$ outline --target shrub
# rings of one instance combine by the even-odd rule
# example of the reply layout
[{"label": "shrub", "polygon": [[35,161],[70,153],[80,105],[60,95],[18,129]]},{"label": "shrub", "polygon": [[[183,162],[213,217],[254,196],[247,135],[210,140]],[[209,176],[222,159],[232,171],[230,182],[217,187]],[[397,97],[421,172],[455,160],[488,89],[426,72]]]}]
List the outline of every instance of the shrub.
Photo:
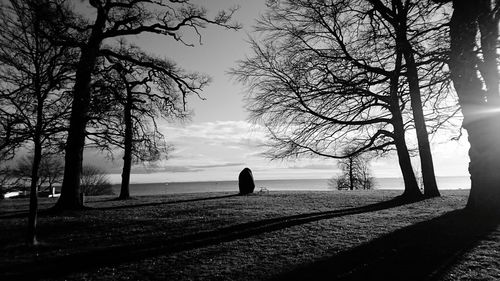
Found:
[{"label": "shrub", "polygon": [[347,147],[344,152],[346,158],[339,159],[338,163],[341,173],[338,177],[332,178],[329,182],[330,188],[345,189],[374,189],[374,179],[371,175],[371,171],[369,163],[371,159],[365,155],[359,153],[355,153],[356,149],[352,147]]},{"label": "shrub", "polygon": [[84,165],[82,169],[81,178],[80,177],[81,191],[87,196],[106,195],[110,195],[114,194],[111,183],[108,178],[105,170],[99,167],[94,166],[90,165]]},{"label": "shrub", "polygon": [[[333,177],[328,180],[328,187],[332,189],[344,190],[348,190],[351,188],[350,183],[350,181],[348,177],[344,175],[345,176],[341,176]],[[366,177],[356,178],[354,179],[353,186],[354,189],[366,189],[364,190],[374,189],[375,185],[374,178],[370,176],[364,176]]]}]

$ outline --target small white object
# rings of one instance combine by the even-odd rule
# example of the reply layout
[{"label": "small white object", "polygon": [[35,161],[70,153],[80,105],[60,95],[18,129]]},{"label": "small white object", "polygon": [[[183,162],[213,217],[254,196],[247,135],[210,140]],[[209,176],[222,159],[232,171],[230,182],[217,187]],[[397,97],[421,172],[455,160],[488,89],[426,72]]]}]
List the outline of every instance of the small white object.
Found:
[{"label": "small white object", "polygon": [[18,196],[21,194],[21,191],[11,191],[13,192],[8,192],[4,194],[4,198],[9,198],[13,197]]}]

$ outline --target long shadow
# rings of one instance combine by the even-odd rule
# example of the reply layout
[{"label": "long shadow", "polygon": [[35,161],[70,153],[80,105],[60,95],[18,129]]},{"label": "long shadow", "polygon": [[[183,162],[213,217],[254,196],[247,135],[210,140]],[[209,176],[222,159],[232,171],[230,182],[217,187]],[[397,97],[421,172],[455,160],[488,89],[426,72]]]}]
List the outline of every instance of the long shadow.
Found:
[{"label": "long shadow", "polygon": [[270,280],[384,280],[388,281],[405,280],[412,281],[441,280],[453,264],[487,235],[496,229],[500,223],[500,217],[485,217],[463,210],[450,212],[437,218],[406,227],[357,247],[311,264],[301,266],[285,274],[276,276]]},{"label": "long shadow", "polygon": [[24,210],[20,211],[16,211],[4,212],[0,215],[0,219],[5,218],[11,218],[22,217],[26,217],[28,215],[28,211],[27,210]]},{"label": "long shadow", "polygon": [[[114,210],[123,209],[144,207],[165,205],[194,202],[214,200],[227,198],[239,196],[239,194],[230,194],[227,195],[208,197],[190,199],[180,200],[161,202],[141,203],[137,204],[130,204],[118,206],[104,207],[97,208],[91,207],[86,207],[86,210]],[[28,210],[21,211],[17,211],[7,212],[0,215],[0,219],[24,218],[28,216]],[[39,216],[56,214],[60,213],[56,210],[55,212],[52,208],[46,209],[39,209]],[[116,201],[116,199],[111,199],[110,201]]]},{"label": "long shadow", "polygon": [[216,196],[203,198],[199,198],[180,200],[171,201],[163,202],[155,202],[138,204],[134,204],[117,206],[94,208],[92,209],[101,210],[109,210],[122,209],[133,208],[144,207],[153,206],[166,205],[184,203],[214,200],[227,198],[239,196],[239,194],[230,194],[228,195]]},{"label": "long shadow", "polygon": [[62,257],[48,258],[26,263],[4,266],[0,266],[0,277],[3,273],[5,277],[16,279],[51,277],[59,276],[97,266],[103,266],[137,260],[160,255],[166,255],[182,251],[194,249],[231,241],[307,223],[332,218],[377,211],[397,207],[411,202],[400,198],[396,198],[391,200],[355,208],[310,213],[274,218],[228,226],[211,231],[207,231],[172,239],[166,239],[162,237],[152,238],[140,243],[131,245],[123,245],[91,250]]},{"label": "long shadow", "polygon": [[[27,218],[29,213],[29,210],[18,210],[20,211],[15,211],[5,212],[1,214],[0,215],[0,220],[3,219],[25,218]],[[49,208],[45,208],[43,209],[38,209],[38,215],[41,216],[46,214],[50,214],[49,210],[51,209]]]}]

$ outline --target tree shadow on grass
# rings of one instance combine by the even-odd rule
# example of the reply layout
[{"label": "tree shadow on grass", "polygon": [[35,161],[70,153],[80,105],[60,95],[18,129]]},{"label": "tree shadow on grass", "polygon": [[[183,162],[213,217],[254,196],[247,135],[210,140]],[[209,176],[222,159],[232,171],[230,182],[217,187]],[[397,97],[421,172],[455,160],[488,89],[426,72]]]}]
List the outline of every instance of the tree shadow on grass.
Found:
[{"label": "tree shadow on grass", "polygon": [[277,276],[271,280],[399,280],[416,281],[439,280],[446,274],[447,270],[467,252],[475,247],[480,241],[497,228],[500,223],[500,217],[490,217],[474,214],[466,210],[456,210],[431,220],[406,227],[357,247],[340,253],[332,257],[299,267],[287,273]]},{"label": "tree shadow on grass", "polygon": [[[85,206],[83,210],[113,210],[134,208],[165,205],[184,203],[222,199],[239,196],[239,194],[230,194],[228,195],[216,196],[190,199],[170,201],[158,202],[144,203],[132,204],[128,204],[116,206],[104,207],[97,208]],[[24,218],[28,216],[28,210],[24,210],[20,211],[13,211],[4,213],[0,215],[0,219]],[[39,216],[50,215],[58,215],[62,212],[49,207],[48,209],[40,209],[38,212]],[[98,201],[92,201],[95,202],[120,202],[115,198]],[[72,212],[79,212],[77,211],[69,211]],[[132,202],[130,201],[124,201],[127,202]]]},{"label": "tree shadow on grass", "polygon": [[20,218],[27,217],[28,213],[28,211],[27,210],[24,210],[20,211],[13,211],[5,212],[1,214],[0,215],[0,219],[1,219]]},{"label": "tree shadow on grass", "polygon": [[[228,194],[230,195],[214,196],[210,197],[198,198],[180,200],[161,202],[143,203],[137,204],[133,204],[107,207],[93,208],[91,209],[100,210],[106,210],[125,209],[129,208],[146,207],[153,206],[166,205],[184,203],[196,202],[201,201],[205,201],[221,199],[229,198],[239,196],[239,194]],[[115,201],[119,201],[117,200],[115,199]]]},{"label": "tree shadow on grass", "polygon": [[321,212],[308,213],[268,219],[229,226],[176,238],[152,237],[135,244],[114,246],[103,248],[96,248],[62,257],[58,256],[4,266],[0,266],[0,276],[4,275],[5,277],[19,279],[49,277],[62,276],[69,273],[97,267],[133,261],[155,256],[166,255],[245,238],[290,227],[321,220],[388,209],[414,202],[398,197],[391,200],[359,207]]}]

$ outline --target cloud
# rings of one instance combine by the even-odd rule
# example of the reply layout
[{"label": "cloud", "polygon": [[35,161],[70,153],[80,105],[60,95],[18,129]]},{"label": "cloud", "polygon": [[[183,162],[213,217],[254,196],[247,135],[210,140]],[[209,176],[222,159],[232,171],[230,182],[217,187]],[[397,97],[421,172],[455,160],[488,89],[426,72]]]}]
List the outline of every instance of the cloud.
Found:
[{"label": "cloud", "polygon": [[161,126],[161,130],[166,137],[168,142],[174,145],[175,149],[172,153],[169,161],[165,161],[159,165],[201,166],[202,165],[218,165],[230,163],[246,163],[253,160],[246,156],[250,154],[262,153],[266,138],[265,130],[261,127],[245,121],[216,121],[191,124],[186,126],[181,126],[165,125]]},{"label": "cloud", "polygon": [[203,165],[195,166],[193,167],[202,168],[213,168],[226,167],[241,166],[246,164],[244,163],[224,163],[226,164],[210,165]]},{"label": "cloud", "polygon": [[338,170],[338,169],[337,165],[321,164],[307,164],[309,165],[293,166],[288,168],[291,169],[305,169],[322,170]]},{"label": "cloud", "polygon": [[218,168],[231,167],[244,166],[244,163],[226,163],[207,165],[193,165],[189,166],[171,165],[160,165],[153,163],[154,164],[142,165],[144,164],[135,165],[132,169],[132,173],[137,174],[142,174],[161,173],[165,172],[174,173],[187,173],[200,172],[204,171],[208,169]]},{"label": "cloud", "polygon": [[185,166],[176,166],[172,165],[157,167],[159,166],[143,166],[137,165],[132,168],[132,173],[135,174],[148,174],[164,172],[175,173],[184,173],[199,172],[203,170],[201,169]]},{"label": "cloud", "polygon": [[166,134],[168,140],[178,146],[182,147],[186,144],[191,144],[198,145],[202,144],[206,146],[220,146],[238,149],[245,148],[250,148],[254,149],[260,147],[265,143],[266,139],[264,128],[245,121],[219,121],[215,122],[207,122],[189,125],[184,127],[169,126],[165,126],[161,129]]},{"label": "cloud", "polygon": [[[263,152],[270,148],[263,145],[267,142],[266,129],[261,126],[244,121],[217,121],[197,123],[183,126],[177,126],[161,123],[160,128],[169,143],[173,143],[176,148],[167,161],[163,160],[147,165],[135,165],[132,172],[136,174],[134,181],[152,181],[158,178],[159,181],[225,180],[234,180],[243,167],[251,168],[255,176],[261,179],[292,178],[328,178],[338,173],[337,161],[329,158],[310,158],[290,159],[273,161],[264,157]],[[437,175],[456,175],[467,174],[467,160],[459,160],[467,157],[467,144],[465,140],[458,142],[452,142],[434,143],[432,147]],[[402,177],[396,154],[391,154],[384,158],[376,158],[371,161],[374,177]],[[90,158],[91,162],[105,164],[110,172],[114,173],[118,181],[122,166],[122,159],[116,159],[113,165],[108,165],[106,161],[97,161],[96,159],[102,157],[102,154]]]}]

